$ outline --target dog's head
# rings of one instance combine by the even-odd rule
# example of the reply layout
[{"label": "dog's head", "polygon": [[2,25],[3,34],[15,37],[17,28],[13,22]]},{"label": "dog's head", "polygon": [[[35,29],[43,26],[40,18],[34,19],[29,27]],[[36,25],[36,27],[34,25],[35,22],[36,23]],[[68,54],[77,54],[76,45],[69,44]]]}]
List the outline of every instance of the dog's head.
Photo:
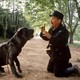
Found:
[{"label": "dog's head", "polygon": [[33,38],[34,30],[33,29],[29,29],[25,27],[23,27],[19,29],[18,32],[18,37],[20,37],[22,39],[31,40],[29,39]]}]

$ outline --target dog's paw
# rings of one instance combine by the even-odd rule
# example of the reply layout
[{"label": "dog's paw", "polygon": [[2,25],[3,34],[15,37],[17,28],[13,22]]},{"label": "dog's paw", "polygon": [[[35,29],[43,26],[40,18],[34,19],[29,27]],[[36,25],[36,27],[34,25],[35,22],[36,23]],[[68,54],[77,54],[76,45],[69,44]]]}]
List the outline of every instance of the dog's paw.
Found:
[{"label": "dog's paw", "polygon": [[22,78],[22,75],[18,74],[14,76],[18,77],[16,78]]},{"label": "dog's paw", "polygon": [[5,76],[6,74],[4,72],[0,72],[0,76]]}]

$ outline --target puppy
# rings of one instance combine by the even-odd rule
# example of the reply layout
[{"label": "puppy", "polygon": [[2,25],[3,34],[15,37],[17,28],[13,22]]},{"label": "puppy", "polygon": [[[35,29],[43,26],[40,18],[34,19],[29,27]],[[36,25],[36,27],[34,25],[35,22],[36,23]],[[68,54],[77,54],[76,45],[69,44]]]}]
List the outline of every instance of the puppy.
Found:
[{"label": "puppy", "polygon": [[0,67],[4,65],[5,65],[9,64],[12,72],[17,78],[21,78],[22,76],[19,74],[18,73],[16,70],[16,68],[14,64],[15,61],[17,68],[20,73],[23,71],[21,70],[19,61],[17,57],[20,53],[22,49],[22,48],[25,44],[26,42],[32,38],[33,38],[33,36],[34,30],[32,29],[30,29],[23,27],[19,29],[18,30],[10,40],[0,46]]}]

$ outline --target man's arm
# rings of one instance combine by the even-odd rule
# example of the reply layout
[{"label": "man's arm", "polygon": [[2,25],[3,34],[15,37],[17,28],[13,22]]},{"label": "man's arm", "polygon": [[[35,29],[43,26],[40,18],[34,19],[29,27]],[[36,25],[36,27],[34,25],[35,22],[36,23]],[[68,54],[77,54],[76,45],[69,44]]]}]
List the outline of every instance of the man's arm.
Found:
[{"label": "man's arm", "polygon": [[58,47],[59,45],[59,47],[62,46],[66,45],[68,42],[69,32],[65,29],[67,28],[63,28],[63,29],[58,31],[54,36],[51,36],[50,40],[50,44],[51,44]]}]

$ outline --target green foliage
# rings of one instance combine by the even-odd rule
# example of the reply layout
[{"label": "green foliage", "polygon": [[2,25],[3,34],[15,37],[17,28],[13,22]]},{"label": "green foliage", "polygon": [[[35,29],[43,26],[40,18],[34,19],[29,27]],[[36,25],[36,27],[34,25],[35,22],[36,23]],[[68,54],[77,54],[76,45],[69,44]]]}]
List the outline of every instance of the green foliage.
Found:
[{"label": "green foliage", "polygon": [[[22,3],[17,1],[16,3],[16,0],[10,1],[12,0],[6,0],[5,4],[6,8],[4,8],[4,1],[0,1],[2,2],[2,5],[0,5],[0,24],[3,26],[0,26],[0,32],[1,30],[0,37],[3,36],[4,38],[8,37],[9,38],[13,36],[13,35],[19,27],[30,27],[29,23],[27,21],[23,15],[23,13],[20,6],[18,5],[21,4]],[[15,9],[15,5],[17,8],[18,9]],[[12,6],[12,10],[11,8]],[[18,4],[18,3],[19,3],[19,4]]]},{"label": "green foliage", "polygon": [[46,28],[50,27],[50,22],[49,24],[50,20],[49,22],[50,19],[49,14],[53,11],[54,7],[53,8],[54,4],[55,3],[51,3],[52,1],[55,2],[52,0],[48,1],[50,0],[30,0],[26,2],[25,12],[25,16],[30,24],[36,31],[37,33],[40,32],[40,28],[43,24],[44,22],[46,24]]},{"label": "green foliage", "polygon": [[[40,28],[43,24],[44,22],[46,26],[46,28],[48,28],[50,27],[50,19],[49,14],[53,12],[54,10],[58,10],[62,12],[63,12],[64,16],[64,20],[63,21],[66,25],[73,37],[73,35],[74,35],[74,39],[80,40],[79,39],[79,35],[80,35],[76,28],[77,28],[78,24],[78,18],[76,4],[75,5],[76,0],[25,0],[25,12],[23,12],[21,6],[22,8],[22,2],[24,1],[16,0],[5,0],[6,1],[5,5],[6,3],[6,8],[2,8],[4,7],[4,4],[0,5],[0,24],[1,24],[3,28],[0,28],[1,31],[3,31],[2,34],[4,31],[4,37],[5,35],[12,36],[8,34],[12,33],[11,34],[15,33],[16,30],[20,27],[29,27],[34,28],[37,32],[38,33],[40,32]],[[78,30],[80,29],[79,27]],[[4,0],[2,1],[4,2]],[[76,33],[74,32],[76,31]],[[4,30],[1,30],[2,29]],[[74,34],[75,33],[75,36]]]},{"label": "green foliage", "polygon": [[50,26],[49,21],[49,14],[55,10],[56,9],[62,12],[63,12],[64,16],[64,20],[63,21],[66,25],[70,32],[70,42],[73,43],[73,36],[75,32],[78,25],[78,18],[76,4],[74,1],[75,0],[28,0],[28,2],[26,2],[26,14],[30,16],[29,21],[30,19],[31,24],[35,29],[39,29],[37,27],[41,28],[39,27],[44,23],[46,23],[47,26],[45,27]]}]

